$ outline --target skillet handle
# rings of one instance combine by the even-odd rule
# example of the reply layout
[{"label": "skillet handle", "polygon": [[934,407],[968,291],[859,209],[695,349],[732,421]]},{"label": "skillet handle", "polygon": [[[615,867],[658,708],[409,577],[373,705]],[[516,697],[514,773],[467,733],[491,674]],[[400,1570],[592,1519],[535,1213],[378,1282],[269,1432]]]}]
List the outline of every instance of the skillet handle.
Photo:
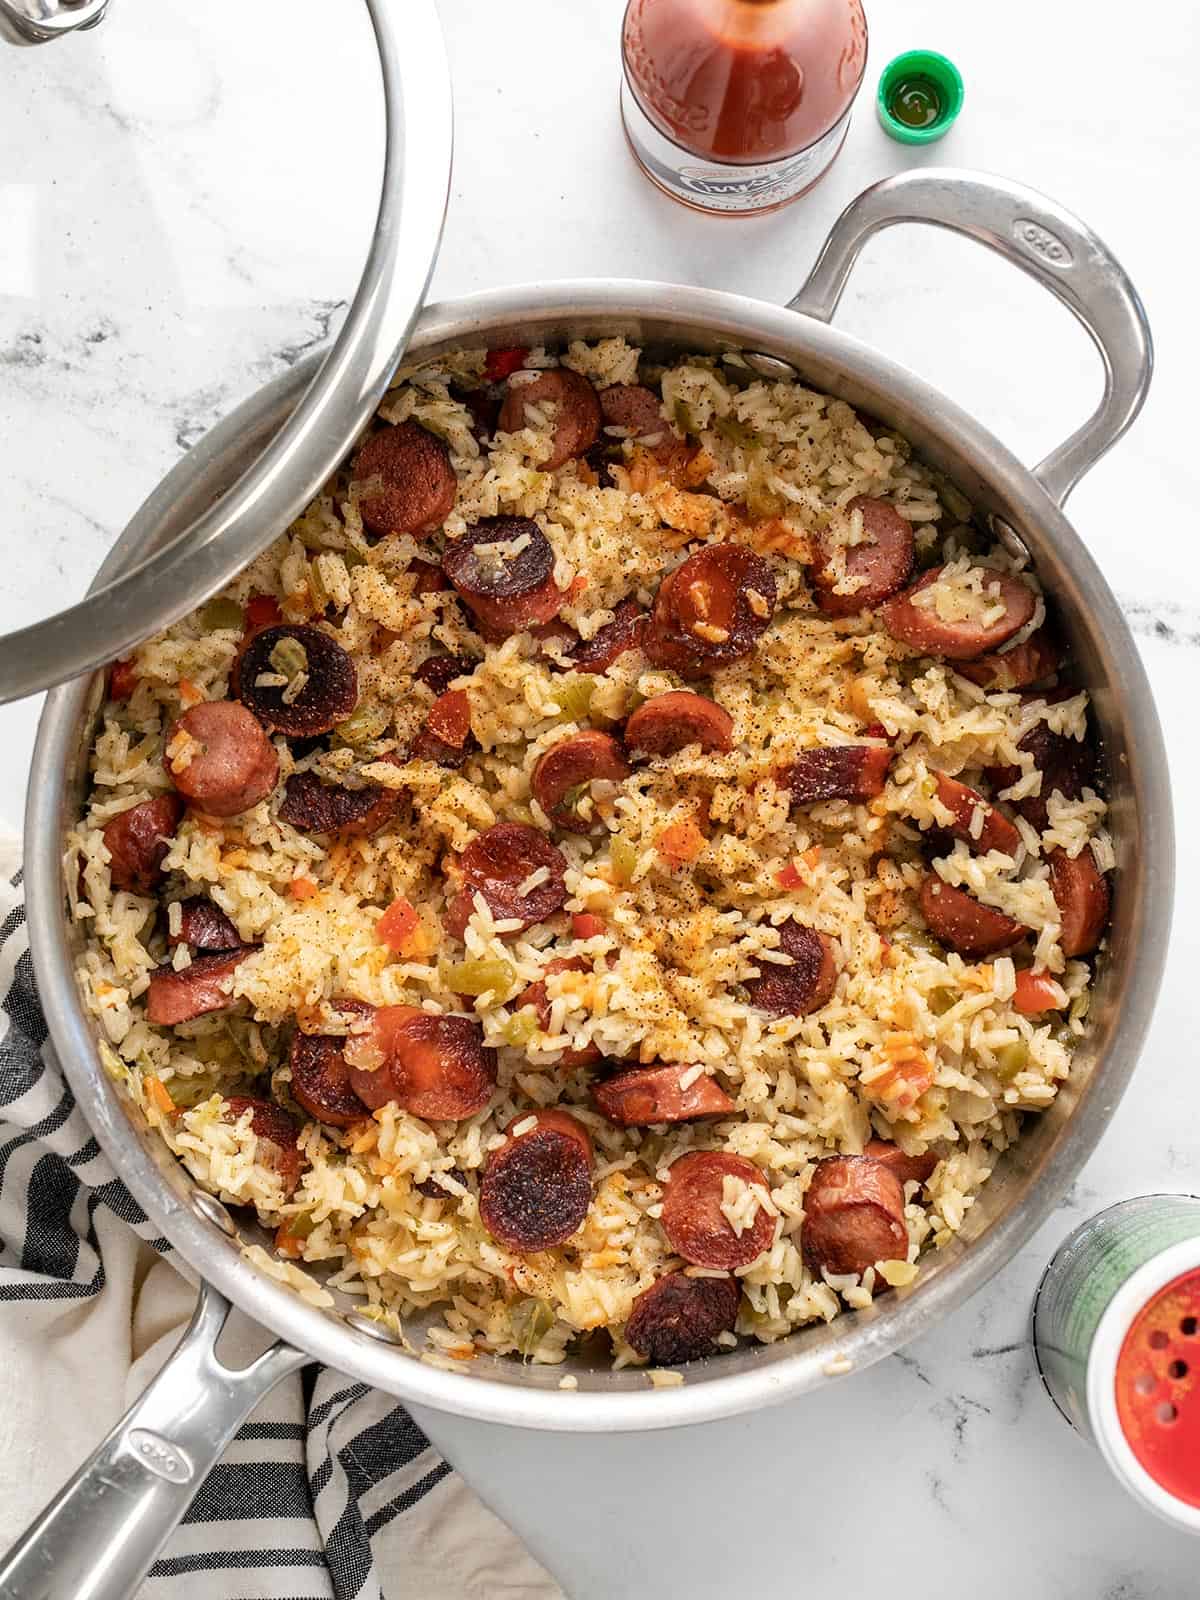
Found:
[{"label": "skillet handle", "polygon": [[312,1360],[309,1356],[278,1342],[244,1370],[230,1370],[218,1360],[214,1348],[231,1306],[216,1291],[203,1284],[195,1313],[180,1343],[156,1379],[0,1562],[0,1595],[5,1600],[126,1600],[133,1595],[230,1439],[261,1398],[285,1376]]},{"label": "skillet handle", "polygon": [[978,240],[1033,277],[1073,312],[1096,344],[1104,366],[1104,396],[1093,415],[1034,469],[1034,475],[1060,508],[1081,478],[1130,426],[1144,402],[1153,370],[1153,345],[1145,311],[1129,278],[1103,242],[1077,217],[1040,193],[1001,178],[937,168],[904,172],[877,183],[851,202],[836,222],[806,282],[788,307],[826,322],[832,319],[854,264],[867,240],[884,228],[900,222],[927,222]]}]

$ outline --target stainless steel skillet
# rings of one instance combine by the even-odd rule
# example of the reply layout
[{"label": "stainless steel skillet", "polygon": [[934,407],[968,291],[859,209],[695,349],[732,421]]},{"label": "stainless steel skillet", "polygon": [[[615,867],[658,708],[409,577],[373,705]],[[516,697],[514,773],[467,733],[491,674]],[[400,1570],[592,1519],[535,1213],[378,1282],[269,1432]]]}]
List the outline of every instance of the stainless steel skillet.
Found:
[{"label": "stainless steel skillet", "polygon": [[[1088,1036],[1071,1083],[1001,1164],[960,1240],[931,1261],[913,1290],[830,1328],[804,1329],[776,1346],[742,1349],[694,1366],[683,1389],[651,1392],[641,1375],[576,1364],[577,1392],[559,1391],[560,1372],[484,1358],[449,1373],[380,1340],[353,1312],[314,1308],[243,1260],[230,1219],[135,1122],[99,1066],[92,1021],[83,1013],[73,979],[76,935],[63,913],[60,867],[63,831],[78,811],[102,679],[77,680],[49,696],[35,755],[26,830],[31,944],[54,1042],[84,1113],[136,1199],[208,1289],[180,1353],[0,1571],[0,1593],[115,1597],[131,1589],[238,1423],[273,1381],[313,1358],[418,1403],[512,1425],[586,1431],[679,1425],[744,1411],[825,1384],[834,1351],[862,1367],[898,1348],[967,1296],[1008,1260],[1043,1218],[1094,1147],[1130,1074],[1153,1007],[1166,947],[1172,879],[1170,803],[1161,734],[1135,645],[1111,592],[1060,508],[1072,486],[1134,418],[1150,378],[1150,340],[1136,295],[1102,244],[1081,224],[1041,196],[1001,181],[926,170],[872,188],[842,216],[805,287],[786,309],[725,293],[662,284],[577,282],[497,290],[424,311],[409,348],[415,354],[466,344],[525,344],[615,333],[680,349],[741,352],[764,372],[789,370],[899,429],[993,521],[999,536],[1027,547],[1063,618],[1081,678],[1092,690],[1108,773],[1120,867],[1110,953],[1099,976]],[[874,231],[905,219],[956,228],[997,249],[1060,296],[1089,328],[1105,360],[1106,394],[1095,416],[1032,473],[976,422],[914,374],[827,324],[857,253]],[[109,583],[179,537],[255,463],[292,414],[317,370],[316,358],[250,399],[173,470],[128,528],[97,579]],[[212,1350],[230,1300],[275,1332],[281,1342],[247,1373],[224,1370]],[[161,625],[153,591],[146,591],[146,633]]]}]

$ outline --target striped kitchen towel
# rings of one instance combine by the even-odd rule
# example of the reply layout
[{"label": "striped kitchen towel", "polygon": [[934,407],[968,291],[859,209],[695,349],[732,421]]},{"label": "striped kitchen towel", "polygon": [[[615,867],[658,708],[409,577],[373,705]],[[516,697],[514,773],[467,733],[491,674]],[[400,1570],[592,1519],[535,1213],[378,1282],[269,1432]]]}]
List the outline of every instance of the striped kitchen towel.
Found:
[{"label": "striped kitchen towel", "polygon": [[[7,1402],[0,1410],[0,1548],[9,1544],[104,1435],[169,1354],[191,1312],[195,1291],[171,1265],[171,1248],[153,1229],[114,1173],[79,1112],[48,1045],[29,956],[16,846],[0,839],[0,1354]],[[493,1600],[556,1600],[562,1592],[432,1448],[405,1409],[389,1397],[315,1364],[278,1384],[238,1434],[144,1584],[140,1600]],[[262,1330],[232,1318],[221,1352],[234,1365],[267,1342]]]}]

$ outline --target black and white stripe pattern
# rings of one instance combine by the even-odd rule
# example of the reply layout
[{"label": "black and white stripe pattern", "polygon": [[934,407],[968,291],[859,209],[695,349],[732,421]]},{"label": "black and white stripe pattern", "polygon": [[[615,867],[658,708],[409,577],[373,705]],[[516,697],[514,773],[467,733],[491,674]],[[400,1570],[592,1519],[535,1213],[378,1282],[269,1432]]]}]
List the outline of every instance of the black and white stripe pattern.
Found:
[{"label": "black and white stripe pattern", "polygon": [[[528,1559],[442,1462],[406,1411],[387,1396],[315,1365],[277,1386],[238,1434],[154,1569],[142,1595],[167,1600],[389,1600],[432,1593],[417,1555],[429,1528],[449,1514],[485,1517],[501,1563],[509,1541],[519,1566]],[[50,1051],[33,978],[18,874],[0,887],[0,992],[4,1014],[0,1044],[0,1302],[81,1300],[100,1294],[106,1270],[96,1229],[97,1212],[106,1207],[164,1256],[171,1251],[118,1180],[84,1121]],[[475,1593],[468,1577],[465,1587],[436,1585],[438,1593]],[[442,1504],[426,1499],[440,1488]],[[76,1463],[63,1461],[63,1477]]]}]

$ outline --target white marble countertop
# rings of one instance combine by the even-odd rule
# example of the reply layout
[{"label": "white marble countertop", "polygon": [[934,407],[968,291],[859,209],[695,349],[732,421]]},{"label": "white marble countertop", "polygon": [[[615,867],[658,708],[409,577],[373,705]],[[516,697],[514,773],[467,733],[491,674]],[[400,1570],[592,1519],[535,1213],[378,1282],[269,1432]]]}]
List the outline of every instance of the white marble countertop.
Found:
[{"label": "white marble countertop", "polygon": [[[0,626],[11,627],[80,595],[108,543],[165,469],[237,400],[300,356],[337,324],[367,244],[378,172],[379,97],[363,8],[309,0],[187,6],[180,0],[116,0],[103,28],[51,48],[3,53],[0,189],[0,477],[5,487]],[[616,115],[618,0],[442,0],[457,95],[457,156],[452,203],[433,292],[442,297],[497,283],[578,275],[641,276],[733,288],[779,302],[796,290],[837,210],[864,185],[915,160],[1002,172],[1040,187],[1084,216],[1116,249],[1145,297],[1159,346],[1156,388],[1136,429],[1075,493],[1070,510],[1125,606],[1152,676],[1181,799],[1200,778],[1190,691],[1200,677],[1200,569],[1193,554],[1200,457],[1182,425],[1195,411],[1194,214],[1167,198],[1191,195],[1200,118],[1192,82],[1196,25],[1190,0],[1166,0],[1141,29],[1115,7],[1059,4],[994,8],[937,0],[872,5],[871,85],[890,54],[926,43],[953,55],[967,78],[967,106],[948,142],[918,157],[884,140],[865,97],[842,158],[813,196],[767,220],[713,221],[682,212],[640,180],[625,153]],[[582,1439],[498,1432],[454,1419],[423,1417],[434,1437],[579,1600],[864,1590],[863,1569],[900,1599],[1175,1600],[1197,1593],[1197,1545],[1150,1522],[1053,1411],[1037,1383],[1025,1334],[1031,1294],[1045,1259],[1074,1222],[1118,1196],[1200,1178],[1200,1118],[1188,1042],[1200,936],[1181,914],[1157,1020],[1134,1085],[1078,1184],[1037,1237],[982,1294],[908,1351],[817,1396],[759,1416],[671,1435]],[[1030,282],[961,240],[914,228],[872,245],[839,313],[844,325],[925,373],[1032,462],[1076,426],[1099,394],[1099,364],[1083,333]],[[36,707],[1,709],[0,819],[18,820]],[[1198,832],[1179,836],[1180,905],[1200,883]]]}]

